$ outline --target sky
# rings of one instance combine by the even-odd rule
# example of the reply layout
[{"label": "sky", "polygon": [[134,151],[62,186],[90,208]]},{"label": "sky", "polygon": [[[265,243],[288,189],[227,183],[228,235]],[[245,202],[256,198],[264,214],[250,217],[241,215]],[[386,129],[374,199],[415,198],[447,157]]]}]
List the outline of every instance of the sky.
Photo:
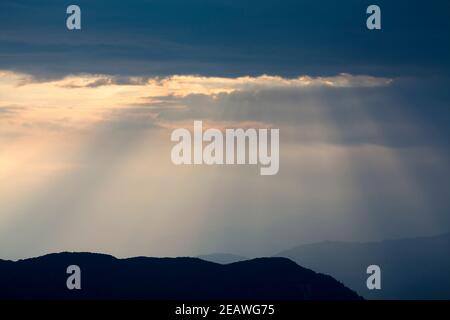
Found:
[{"label": "sky", "polygon": [[[0,259],[17,259],[58,251],[95,251],[121,256],[182,256],[224,252],[252,257],[272,254],[305,243],[329,240],[364,241],[438,234],[450,231],[450,140],[450,55],[449,1],[377,1],[382,13],[382,30],[370,31],[366,28],[366,9],[372,2],[359,0],[337,1],[246,0],[76,1],[82,11],[82,30],[66,30],[66,8],[73,2],[2,0],[0,6]],[[192,128],[194,120],[202,120],[208,128],[280,128],[280,170],[276,176],[261,176],[256,166],[175,166],[171,161],[171,132],[177,128]]]}]

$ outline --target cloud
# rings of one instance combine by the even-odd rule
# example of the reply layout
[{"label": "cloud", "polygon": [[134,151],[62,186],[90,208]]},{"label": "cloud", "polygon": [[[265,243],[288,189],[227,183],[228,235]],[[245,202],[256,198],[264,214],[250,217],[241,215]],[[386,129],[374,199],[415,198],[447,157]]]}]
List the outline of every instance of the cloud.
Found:
[{"label": "cloud", "polygon": [[[23,128],[61,130],[66,126],[72,128],[84,128],[102,123],[125,129],[159,126],[168,128],[180,122],[199,119],[206,120],[219,126],[255,123],[271,125],[320,126],[323,121],[323,114],[337,114],[335,121],[340,125],[355,126],[351,121],[347,121],[345,114],[354,113],[353,108],[364,109],[370,100],[362,101],[367,92],[388,87],[394,83],[393,79],[363,75],[340,74],[335,76],[323,77],[302,76],[295,78],[287,78],[265,75],[254,77],[247,76],[234,78],[175,75],[168,77],[149,78],[83,74],[45,81],[41,79],[35,80],[29,75],[3,71],[3,77],[0,86],[0,92],[8,104],[26,106],[16,116],[17,123],[21,123]],[[355,106],[355,100],[347,107],[349,94],[360,98],[359,105]]]},{"label": "cloud", "polygon": [[24,109],[24,107],[16,106],[0,106],[0,117],[4,116],[2,117],[12,116],[18,113]]},{"label": "cloud", "polygon": [[86,75],[83,79],[79,76],[73,77],[66,77],[68,83],[62,84],[62,87],[67,88],[95,88],[103,86],[120,85],[144,85],[148,83],[150,79],[145,77],[132,77],[114,76],[110,76],[102,75],[96,76]]},{"label": "cloud", "polygon": [[[446,143],[446,126],[435,126],[436,122],[445,119],[445,100],[433,102],[443,104],[434,108],[423,109],[423,105],[431,103],[424,98],[440,88],[433,82],[425,82],[421,79],[411,80],[399,78],[395,79],[365,75],[353,75],[344,73],[333,76],[302,76],[293,78],[265,75],[254,77],[249,76],[233,78],[190,75],[175,75],[168,77],[132,77],[84,74],[67,76],[61,79],[45,80],[33,80],[29,75],[3,71],[0,86],[0,92],[8,105],[23,106],[14,114],[8,113],[9,120],[23,124],[18,130],[50,129],[54,131],[84,129],[103,123],[127,130],[158,126],[166,128],[185,125],[192,120],[203,120],[221,127],[242,125],[252,123],[283,128],[285,138],[296,139],[305,143],[408,145],[425,145]],[[407,88],[420,88],[422,94],[411,99],[407,96],[412,90]]]},{"label": "cloud", "polygon": [[[49,82],[65,88],[95,88],[103,86],[123,85],[150,86],[159,86],[169,89],[190,89],[189,93],[202,92],[209,89],[213,92],[228,92],[236,90],[255,90],[281,88],[327,87],[343,88],[376,87],[390,85],[394,80],[390,78],[361,75],[353,75],[345,73],[341,73],[340,75],[324,77],[301,76],[294,78],[285,78],[278,76],[263,75],[254,77],[248,76],[232,78],[222,77],[209,77],[194,75],[174,75],[167,77],[134,77],[103,75],[80,74],[67,76],[62,79],[48,81],[40,79],[33,79],[32,75],[14,74],[16,77],[20,77],[19,85],[24,85],[34,83],[42,83]],[[8,71],[3,71],[4,76],[8,76]]]},{"label": "cloud", "polygon": [[347,1],[338,6],[331,0],[317,2],[267,0],[263,2],[255,0],[241,1],[235,4],[228,1],[172,0],[134,1],[129,5],[117,0],[77,1],[83,12],[81,32],[70,32],[65,28],[66,4],[56,0],[29,2],[21,0],[0,1],[0,19],[2,26],[0,37],[0,68],[28,73],[44,79],[57,78],[76,73],[107,74],[129,76],[167,76],[175,74],[197,74],[207,76],[238,77],[247,75],[276,74],[286,77],[296,77],[301,74],[318,75],[337,74],[344,71],[354,74],[375,74],[379,76],[402,76],[414,74],[448,74],[450,46],[444,39],[448,38],[449,22],[446,15],[450,5],[435,1],[428,3],[425,13],[419,0],[411,1],[397,1],[379,0],[377,4],[390,15],[382,16],[387,32],[370,33],[365,26],[367,4],[360,1]]}]

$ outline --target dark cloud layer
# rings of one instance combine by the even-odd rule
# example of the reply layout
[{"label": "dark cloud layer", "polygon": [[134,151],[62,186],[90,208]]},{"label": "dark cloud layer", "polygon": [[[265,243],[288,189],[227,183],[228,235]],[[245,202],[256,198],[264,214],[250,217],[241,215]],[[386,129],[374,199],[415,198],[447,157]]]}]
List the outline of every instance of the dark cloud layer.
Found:
[{"label": "dark cloud layer", "polygon": [[293,76],[301,74],[320,75],[341,73],[391,75],[448,73],[450,48],[448,38],[450,5],[448,1],[435,0],[424,3],[420,1],[376,1],[382,9],[382,31],[370,32],[365,28],[366,8],[372,3],[366,0],[332,1],[299,1],[295,0],[277,1],[180,0],[134,1],[76,1],[82,10],[82,30],[70,32],[65,27],[65,9],[71,3],[53,0],[37,1],[5,0],[0,3],[0,68],[19,70],[45,77],[51,77],[80,72],[129,75],[199,74],[228,76],[270,74]]}]

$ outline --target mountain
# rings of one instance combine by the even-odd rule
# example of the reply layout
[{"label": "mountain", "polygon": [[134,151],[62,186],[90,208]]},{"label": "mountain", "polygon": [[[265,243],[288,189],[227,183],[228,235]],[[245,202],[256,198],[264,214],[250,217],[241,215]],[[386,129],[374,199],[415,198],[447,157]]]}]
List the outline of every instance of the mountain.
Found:
[{"label": "mountain", "polygon": [[[365,243],[327,242],[304,245],[280,253],[275,256],[289,258],[301,265],[319,272],[326,273],[338,279],[367,299],[450,299],[450,233],[438,236]],[[372,264],[379,265],[381,269],[381,290],[368,290],[366,286],[367,275],[366,271],[367,267]]]},{"label": "mountain", "polygon": [[198,258],[203,260],[221,264],[228,264],[241,261],[247,260],[249,259],[242,256],[232,254],[222,253],[215,253],[213,254],[202,255],[198,256]]},{"label": "mountain", "polygon": [[[339,300],[348,300],[361,299],[358,295],[331,277],[303,268],[287,258],[262,258],[225,265],[209,262],[196,258],[153,258],[141,257],[120,259],[107,255],[88,253],[60,253],[14,262],[0,260],[0,299],[162,299],[179,300],[214,299],[239,299],[312,300],[324,299]],[[81,290],[67,290],[66,281],[69,276],[65,271],[69,265],[78,265],[81,270]]]}]

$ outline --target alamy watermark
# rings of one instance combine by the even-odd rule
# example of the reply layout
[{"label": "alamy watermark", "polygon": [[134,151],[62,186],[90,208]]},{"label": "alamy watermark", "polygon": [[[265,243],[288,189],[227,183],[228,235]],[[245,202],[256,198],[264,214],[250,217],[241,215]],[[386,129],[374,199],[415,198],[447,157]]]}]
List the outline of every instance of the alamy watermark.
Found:
[{"label": "alamy watermark", "polygon": [[67,267],[66,272],[66,273],[70,275],[67,279],[66,281],[66,285],[69,290],[81,290],[81,268],[77,265],[71,265]]},{"label": "alamy watermark", "polygon": [[[66,12],[69,15],[66,20],[66,25],[68,30],[81,30],[81,8],[77,5],[72,4],[67,7]],[[377,5],[371,5],[367,7],[366,12],[369,16],[366,21],[367,29],[372,30],[381,30],[381,8]]]},{"label": "alamy watermark", "polygon": [[376,265],[371,265],[367,267],[367,271],[366,271],[369,276],[366,281],[366,285],[369,290],[381,290],[381,270],[380,266]]},{"label": "alamy watermark", "polygon": [[67,7],[66,12],[69,15],[66,20],[66,26],[68,30],[81,30],[81,10],[79,6],[77,5],[71,5]]},{"label": "alamy watermark", "polygon": [[[179,128],[174,130],[171,135],[171,141],[178,142],[172,149],[171,154],[171,160],[176,165],[199,165],[203,164],[210,165],[225,165],[242,164],[260,165],[260,175],[274,175],[278,173],[279,169],[279,129],[261,129],[249,128],[245,130],[241,128],[233,129],[225,129],[225,133],[218,129],[210,128],[203,132],[203,125],[202,121],[194,121],[193,134],[193,139],[190,130],[183,128]],[[208,144],[203,145],[204,141]]]},{"label": "alamy watermark", "polygon": [[370,15],[367,19],[366,23],[367,29],[372,30],[381,30],[381,10],[379,6],[377,5],[371,5],[367,8],[366,13]]}]

